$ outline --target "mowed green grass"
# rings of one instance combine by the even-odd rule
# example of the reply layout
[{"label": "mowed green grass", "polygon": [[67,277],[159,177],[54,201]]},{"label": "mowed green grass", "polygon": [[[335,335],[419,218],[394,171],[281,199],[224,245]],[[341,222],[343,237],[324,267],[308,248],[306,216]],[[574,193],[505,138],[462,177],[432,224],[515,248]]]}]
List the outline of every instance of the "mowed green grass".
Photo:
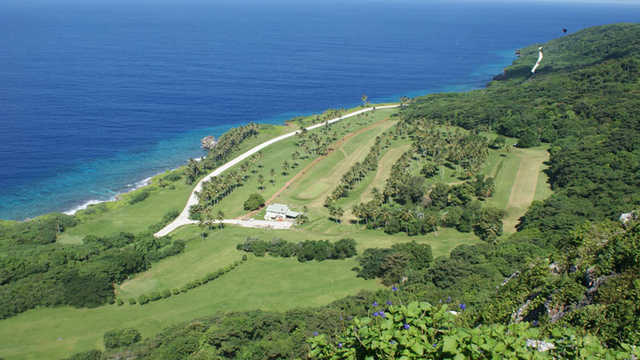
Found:
[{"label": "mowed green grass", "polygon": [[[58,359],[79,351],[102,347],[102,335],[108,330],[125,327],[137,328],[145,337],[151,336],[168,326],[179,322],[210,315],[218,311],[238,311],[258,309],[280,311],[302,306],[320,306],[363,289],[376,289],[380,287],[376,281],[356,278],[350,269],[356,265],[355,259],[318,262],[300,263],[295,259],[285,259],[269,257],[259,258],[251,256],[247,262],[219,279],[183,294],[143,305],[108,305],[93,309],[55,308],[43,308],[27,312],[0,322],[0,356],[10,359]],[[188,262],[173,271],[180,272],[189,272]]]},{"label": "mowed green grass", "polygon": [[[94,214],[90,214],[86,211],[80,211],[76,217],[81,221],[76,227],[70,228],[58,238],[58,242],[71,244],[80,243],[85,236],[90,234],[98,236],[104,236],[122,232],[140,233],[147,230],[150,225],[160,222],[165,214],[173,210],[182,211],[189,195],[196,184],[185,184],[184,176],[179,180],[170,183],[176,188],[172,189],[168,187],[162,188],[157,186],[159,179],[166,176],[168,172],[153,177],[151,185],[126,194],[121,195],[119,200],[99,204],[92,208],[103,209],[105,211],[98,211]],[[285,126],[269,125],[261,125],[259,134],[243,142],[231,157],[234,157],[263,142],[287,132],[289,128]],[[148,198],[136,204],[129,204],[129,200],[136,192],[151,191]],[[182,174],[183,167],[172,172]]]},{"label": "mowed green grass", "polygon": [[370,180],[371,181],[366,182],[366,187],[360,197],[360,202],[365,202],[369,201],[373,198],[372,194],[373,188],[377,188],[380,192],[384,189],[386,181],[390,175],[393,164],[401,157],[403,153],[410,149],[410,144],[395,144],[397,145],[385,152],[379,161],[377,170]]},{"label": "mowed green grass", "polygon": [[[298,263],[296,259],[257,258],[250,255],[248,262],[219,279],[184,294],[144,305],[103,306],[95,309],[53,308],[36,309],[0,322],[0,357],[22,359],[61,358],[75,352],[102,347],[102,333],[115,328],[132,327],[141,331],[145,337],[153,335],[169,325],[222,311],[237,311],[257,309],[284,310],[301,306],[320,306],[360,290],[381,288],[378,282],[359,279],[351,269],[358,264],[355,259],[304,263]],[[267,240],[278,238],[293,241],[328,239],[334,241],[347,237],[356,239],[359,254],[367,248],[381,248],[408,241],[430,244],[435,257],[446,255],[458,245],[480,242],[474,234],[445,229],[422,236],[409,237],[403,233],[388,235],[378,230],[367,230],[363,226],[345,221],[339,225],[329,220],[327,211],[322,205],[325,197],[338,182],[343,173],[368,153],[373,139],[388,127],[379,125],[348,139],[283,192],[277,200],[299,209],[306,205],[309,209],[310,223],[287,231],[251,229],[228,226],[221,230],[212,230],[203,241],[198,226],[185,226],[171,235],[187,241],[185,252],[153,264],[151,269],[118,286],[117,295],[124,300],[154,291],[176,288],[240,259],[244,253],[234,247],[249,236]],[[123,205],[92,217],[69,233],[67,238],[78,242],[89,230],[103,235],[110,232],[143,230],[158,221],[174,204],[165,197],[173,197],[182,209],[191,188],[177,186],[173,195],[153,192],[144,202],[133,205]],[[242,204],[249,194],[257,191],[257,174],[264,174],[266,190],[260,191],[266,199],[313,159],[299,160],[299,166],[282,176],[280,166],[283,160],[291,161],[290,153],[295,150],[294,138],[274,145],[265,151],[256,172],[247,182],[218,205],[228,217],[243,214]],[[496,194],[487,202],[503,209],[507,205],[521,158],[517,153],[492,151],[483,172],[496,177]],[[388,117],[394,110],[378,110],[373,116],[354,118],[335,124],[333,128],[341,137]],[[374,183],[383,185],[390,172],[383,166],[383,175],[372,173],[341,203],[347,207],[361,199]],[[394,154],[386,160],[389,167],[393,164],[392,158],[399,157],[407,142],[395,141],[383,156]],[[458,181],[447,168],[443,174],[444,182]],[[547,196],[551,192],[536,186],[535,198]],[[269,184],[269,168],[276,169],[276,185]],[[321,192],[314,188],[322,180],[326,184]],[[152,208],[158,212],[152,216],[148,213]],[[542,174],[537,183],[545,181]],[[141,216],[142,220],[127,219]]]},{"label": "mowed green grass", "polygon": [[[299,306],[319,306],[364,289],[379,288],[378,282],[358,279],[350,269],[356,265],[355,259],[300,264],[295,259],[255,258],[251,256],[250,260],[222,278],[184,294],[145,305],[103,306],[95,309],[51,308],[36,309],[0,322],[0,339],[8,339],[0,342],[0,356],[14,358],[59,358],[75,352],[102,347],[102,333],[114,328],[131,327],[138,329],[147,337],[172,324],[211,314],[216,311],[227,311],[256,309],[283,310]],[[187,240],[187,247],[184,253],[157,263],[149,270],[122,284],[117,291],[120,297],[126,299],[148,292],[174,288],[201,277],[241,258],[243,254],[235,249],[236,244],[249,236],[271,239],[276,236],[293,241],[336,237],[317,236],[299,231],[272,231],[229,227],[213,232],[204,240],[199,237],[200,229],[194,225],[177,230],[173,237]],[[160,217],[172,209],[159,189],[139,204],[130,205],[123,201],[108,204],[108,211],[88,216],[84,222],[66,235],[69,242],[78,241],[89,233],[104,235],[121,231],[143,231],[160,219],[150,215],[148,211],[155,210]],[[272,165],[278,174],[275,185],[265,185],[274,188],[263,192],[274,191],[304,165],[304,161],[286,176],[280,175],[280,163],[295,148],[292,141],[279,143],[269,148],[260,161],[263,171],[268,172]],[[257,174],[251,174],[251,180],[230,197],[220,204],[220,208],[232,214],[242,213],[242,203],[257,187]],[[374,116],[356,118],[335,124],[332,128],[340,137],[389,115],[378,110]],[[181,195],[172,196],[182,207],[191,187],[183,186]]]},{"label": "mowed green grass", "polygon": [[150,225],[160,222],[165,214],[172,210],[181,211],[194,185],[185,184],[184,178],[174,182],[175,189],[166,188],[162,189],[156,186],[150,186],[146,189],[152,189],[148,198],[143,201],[133,204],[127,204],[129,196],[119,201],[122,205],[110,209],[67,230],[58,238],[58,242],[70,244],[81,243],[84,236],[90,234],[98,236],[105,236],[120,232],[138,233],[148,229]]},{"label": "mowed green grass", "polygon": [[[298,137],[294,137],[282,141],[262,151],[262,158],[258,160],[249,177],[242,186],[236,189],[215,206],[215,209],[223,211],[226,218],[234,218],[248,213],[243,208],[243,203],[252,193],[259,193],[267,200],[286,184],[295,175],[316,158],[315,156],[309,156],[304,159],[293,160],[291,155],[296,151],[302,152],[296,145]],[[381,119],[389,115],[392,110],[381,110],[368,117],[361,116],[346,119],[331,125],[331,132],[335,131],[338,137],[340,138]],[[283,173],[282,163],[286,160],[291,166],[287,173]],[[259,188],[258,178],[261,174],[264,180],[263,189]],[[275,176],[271,178],[271,169],[275,171]]]},{"label": "mowed green grass", "polygon": [[293,242],[308,240],[326,240],[335,241],[346,237],[355,238],[359,254],[367,248],[378,248],[389,247],[397,243],[412,241],[431,244],[434,256],[447,255],[453,248],[463,243],[472,243],[478,241],[473,234],[462,234],[450,229],[443,229],[438,232],[421,236],[409,237],[403,234],[398,234],[391,236],[378,231],[364,229],[360,226],[347,224],[336,228],[330,233],[310,229],[280,230],[250,229],[227,225],[223,230],[212,230],[204,240],[200,236],[200,230],[195,226],[187,226],[177,231],[175,237],[188,240],[184,253],[156,262],[151,269],[128,280],[116,288],[117,295],[124,300],[154,291],[170,290],[179,287],[193,280],[201,278],[209,273],[241,259],[244,252],[236,250],[236,245],[243,242],[248,237],[270,240],[277,238]]},{"label": "mowed green grass", "polygon": [[547,147],[542,146],[534,148],[524,149],[513,148],[508,152],[491,152],[489,160],[493,168],[486,174],[494,174],[496,190],[493,196],[487,200],[487,205],[506,210],[506,215],[503,221],[505,233],[513,233],[519,218],[523,215],[533,200],[543,200],[552,193],[548,183],[546,174],[542,171],[544,167],[544,163],[548,158]]},{"label": "mowed green grass", "polygon": [[[165,214],[173,210],[182,211],[187,199],[196,184],[186,185],[184,178],[172,183],[176,189],[162,188],[154,185],[165,173],[152,178],[152,185],[121,196],[118,201],[102,203],[92,208],[105,209],[89,215],[86,211],[80,211],[77,218],[81,220],[80,224],[68,230],[59,237],[58,242],[69,244],[80,243],[86,235],[104,236],[122,232],[138,233],[148,230],[149,226],[160,222]],[[227,217],[234,217],[243,213],[242,204],[251,193],[258,192],[268,197],[284,184],[293,172],[313,159],[298,160],[299,166],[286,175],[282,175],[282,161],[286,160],[292,163],[291,155],[295,150],[295,137],[273,145],[263,151],[264,158],[257,163],[262,166],[257,173],[253,173],[247,182],[219,204],[217,209],[223,211]],[[248,139],[240,145],[230,158],[234,157],[263,142],[280,135],[298,129],[294,123],[285,126],[271,125],[261,125],[258,136]],[[391,110],[380,110],[378,115],[352,117],[332,125],[332,130],[343,135],[388,114]],[[128,204],[129,199],[136,193],[142,191],[151,191],[148,198],[136,204]],[[257,174],[262,174],[265,179],[265,190],[258,191]],[[271,168],[275,169],[274,185],[269,182],[271,178],[269,173]],[[314,115],[303,119],[305,123],[312,123]],[[182,173],[183,167],[173,172]]]}]

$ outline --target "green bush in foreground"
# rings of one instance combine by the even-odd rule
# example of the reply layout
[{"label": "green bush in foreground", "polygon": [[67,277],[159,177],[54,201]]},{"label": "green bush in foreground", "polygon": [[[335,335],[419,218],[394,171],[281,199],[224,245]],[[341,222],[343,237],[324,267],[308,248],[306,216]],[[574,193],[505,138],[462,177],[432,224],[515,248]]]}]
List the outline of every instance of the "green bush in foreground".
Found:
[{"label": "green bush in foreground", "polygon": [[[573,328],[556,328],[548,335],[526,323],[519,323],[507,325],[497,324],[472,328],[459,327],[456,323],[456,313],[449,310],[447,304],[437,307],[425,302],[412,302],[406,306],[391,305],[384,307],[374,302],[373,309],[380,309],[367,317],[354,319],[353,324],[332,340],[325,335],[317,335],[308,340],[311,346],[310,357],[316,359],[446,359],[579,359],[603,358],[610,359],[627,359],[640,355],[640,349],[624,344],[618,349],[608,349],[594,335],[580,336]],[[461,303],[459,311],[465,311],[465,305]]]}]

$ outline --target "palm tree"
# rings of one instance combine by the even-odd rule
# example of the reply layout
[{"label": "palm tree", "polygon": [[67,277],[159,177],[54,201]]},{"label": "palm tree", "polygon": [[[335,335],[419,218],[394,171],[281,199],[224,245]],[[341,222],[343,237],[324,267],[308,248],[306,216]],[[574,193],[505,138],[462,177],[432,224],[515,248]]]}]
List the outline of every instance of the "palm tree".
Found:
[{"label": "palm tree", "polygon": [[274,180],[275,174],[275,169],[271,168],[270,171],[270,177],[271,177],[270,181],[273,185],[275,182],[275,178]]},{"label": "palm tree", "polygon": [[387,209],[382,209],[381,212],[382,219],[385,227],[388,226],[389,223],[393,217],[393,214]]},{"label": "palm tree", "polygon": [[224,226],[224,223],[222,222],[224,219],[224,213],[220,210],[217,212],[216,219],[218,222],[218,226],[221,230]]},{"label": "palm tree", "polygon": [[403,107],[403,108],[412,100],[409,97],[405,96],[404,96],[400,98],[401,103],[401,107]]},{"label": "palm tree", "polygon": [[264,178],[262,174],[259,174],[257,178],[257,181],[259,185],[258,189],[260,190],[264,189],[263,182],[264,184]]},{"label": "palm tree", "polygon": [[340,218],[343,216],[344,212],[344,211],[341,207],[333,206],[333,205],[329,207],[329,211],[330,217],[334,219],[334,221],[338,223],[340,222]]},{"label": "palm tree", "polygon": [[287,175],[288,173],[289,168],[289,164],[288,161],[284,160],[282,164],[283,175]]},{"label": "palm tree", "polygon": [[206,229],[207,225],[206,222],[201,219],[201,220],[198,225],[200,229],[200,232],[202,241],[204,241],[204,240],[207,235]]},{"label": "palm tree", "polygon": [[410,210],[406,209],[405,209],[401,212],[400,216],[403,221],[405,224],[405,230],[408,236],[408,229],[409,221],[414,219],[414,215],[413,214]]}]

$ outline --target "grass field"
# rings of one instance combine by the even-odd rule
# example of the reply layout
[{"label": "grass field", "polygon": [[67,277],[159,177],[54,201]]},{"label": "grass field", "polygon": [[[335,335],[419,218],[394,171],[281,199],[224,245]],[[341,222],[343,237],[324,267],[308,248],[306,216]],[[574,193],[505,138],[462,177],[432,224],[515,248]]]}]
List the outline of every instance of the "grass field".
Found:
[{"label": "grass field", "polygon": [[[360,290],[381,288],[378,283],[357,278],[351,268],[357,265],[356,259],[302,263],[295,260],[269,257],[259,258],[250,255],[248,261],[219,279],[185,293],[144,305],[106,305],[94,309],[54,308],[35,309],[0,322],[0,357],[37,359],[65,357],[74,352],[102,347],[103,332],[116,328],[132,327],[141,331],[144,337],[153,335],[169,325],[221,311],[236,311],[256,309],[273,310],[286,310],[294,307],[323,305]],[[187,245],[183,253],[153,264],[152,268],[117,286],[116,295],[123,300],[156,291],[177,288],[238,260],[245,254],[234,247],[249,236],[266,240],[277,238],[292,241],[355,238],[359,253],[368,248],[380,248],[403,242],[414,241],[431,245],[434,257],[446,255],[458,245],[475,243],[481,241],[472,233],[461,233],[451,229],[441,229],[435,233],[410,237],[402,233],[390,235],[349,222],[347,214],[340,225],[330,220],[323,201],[352,165],[366,156],[376,137],[391,127],[395,121],[389,116],[396,110],[379,110],[367,117],[360,116],[332,125],[338,139],[329,155],[320,158],[275,199],[298,210],[306,205],[310,222],[286,231],[251,229],[228,226],[220,230],[211,230],[203,240],[200,236],[201,229],[193,225],[180,228],[173,234],[174,238],[185,240]],[[540,170],[548,154],[544,148],[492,151],[482,172],[496,178],[496,193],[486,204],[507,209],[509,222],[517,219],[532,200],[543,199],[551,193]],[[179,180],[173,189],[152,186],[150,196],[138,204],[128,205],[128,194],[122,200],[104,205],[105,211],[79,215],[84,221],[60,237],[59,242],[79,243],[86,234],[105,235],[121,231],[140,232],[160,220],[170,209],[182,209],[192,187]],[[281,166],[283,159],[293,163],[290,154],[296,150],[295,137],[276,144],[264,151],[249,179],[215,207],[222,210],[228,218],[246,214],[241,205],[251,193],[260,192],[266,200],[283,187],[285,183],[314,161],[313,157],[297,160],[298,165],[283,176]],[[377,171],[371,172],[348,196],[337,203],[347,209],[357,202],[369,199],[373,187],[383,188],[394,162],[410,147],[408,139],[396,139],[382,154]],[[242,146],[246,149],[269,137],[297,128],[296,123],[286,126],[274,127]],[[452,170],[444,168],[440,175],[428,181],[458,182]],[[257,176],[263,174],[265,189],[258,190]],[[272,167],[276,173],[273,185],[269,181]],[[505,231],[513,230],[510,222]]]},{"label": "grass field", "polygon": [[505,233],[513,233],[520,217],[524,214],[533,200],[542,200],[551,194],[550,188],[546,181],[546,176],[542,171],[544,167],[544,162],[549,159],[546,146],[526,149],[513,148],[508,152],[492,152],[489,163],[493,164],[493,169],[487,173],[493,173],[496,181],[496,190],[494,196],[487,201],[488,205],[507,210],[503,221]]},{"label": "grass field", "polygon": [[[144,305],[104,306],[94,309],[53,308],[33,310],[0,322],[0,357],[35,358],[60,358],[74,352],[102,346],[102,334],[109,329],[128,326],[137,328],[147,337],[169,325],[222,310],[226,311],[256,309],[282,310],[298,306],[318,306],[364,289],[379,288],[377,282],[358,279],[350,269],[357,264],[354,260],[315,262],[300,265],[295,259],[257,258],[251,257],[249,261],[223,277],[187,293]],[[126,299],[150,292],[178,287],[241,258],[243,254],[235,249],[235,245],[250,236],[272,239],[276,236],[295,241],[310,239],[339,239],[338,235],[332,237],[305,233],[300,231],[272,231],[228,227],[219,231],[213,231],[202,241],[199,227],[189,226],[177,231],[174,236],[188,241],[185,253],[158,262],[148,271],[137,276],[118,287],[117,296]],[[170,209],[183,207],[191,187],[178,181],[174,190],[147,188],[152,190],[148,199],[133,205],[128,204],[126,195],[119,201],[99,206],[106,210],[82,216],[82,223],[65,234],[59,241],[68,243],[79,242],[87,234],[105,235],[120,231],[142,232],[157,221]],[[248,182],[219,204],[219,208],[229,215],[243,214],[242,203],[250,193],[257,191],[257,175],[262,172],[267,180],[270,167],[276,169],[275,185],[265,182],[266,189],[261,192],[267,197],[312,159],[299,160],[299,165],[285,176],[281,174],[280,165],[293,151],[295,138],[277,144],[266,151]],[[333,125],[332,130],[340,137],[388,117],[391,111],[377,111],[374,116],[358,117]],[[375,243],[385,246],[391,239],[384,239],[384,234],[377,234]],[[354,152],[357,147],[351,142],[347,151]]]},{"label": "grass field", "polygon": [[360,202],[365,202],[372,199],[372,191],[374,187],[381,191],[384,188],[386,180],[390,177],[392,165],[401,157],[403,153],[410,149],[410,144],[403,144],[403,145],[395,147],[387,151],[382,157],[378,163],[378,167],[374,177],[367,185],[366,189],[363,192],[360,197]]},{"label": "grass field", "polygon": [[319,306],[356,292],[360,289],[374,289],[379,287],[375,281],[367,281],[356,278],[350,270],[355,264],[354,260],[312,262],[301,264],[294,259],[264,258],[251,257],[247,262],[221,278],[183,294],[143,305],[109,305],[93,309],[55,308],[44,308],[30,311],[0,322],[0,356],[10,359],[58,359],[75,352],[102,347],[102,334],[113,328],[133,327],[139,330],[145,337],[153,335],[171,324],[213,314],[217,311],[236,311],[256,309],[271,310],[285,310],[300,306]]},{"label": "grass field", "polygon": [[[62,243],[80,243],[83,237],[89,234],[104,236],[124,231],[135,233],[146,231],[150,225],[157,223],[171,210],[182,210],[191,191],[196,184],[187,185],[183,178],[171,183],[175,189],[157,187],[159,179],[166,176],[169,172],[153,177],[151,185],[126,194],[121,195],[119,200],[111,202],[106,202],[90,207],[89,211],[85,210],[79,212],[76,217],[80,220],[80,224],[68,230],[59,237],[58,241]],[[261,125],[259,134],[242,143],[232,156],[239,154],[269,139],[289,131],[288,127],[273,125]],[[128,203],[130,198],[137,192],[150,191],[149,197],[143,201],[132,205]],[[183,168],[172,171],[181,174]]]}]

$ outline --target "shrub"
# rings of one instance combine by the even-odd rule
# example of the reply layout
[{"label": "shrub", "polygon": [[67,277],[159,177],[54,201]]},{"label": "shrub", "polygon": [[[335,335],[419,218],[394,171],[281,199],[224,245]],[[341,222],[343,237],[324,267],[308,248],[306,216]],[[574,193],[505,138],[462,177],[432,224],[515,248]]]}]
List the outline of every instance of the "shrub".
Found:
[{"label": "shrub", "polygon": [[136,305],[137,303],[136,299],[134,298],[129,298],[128,301],[129,304],[132,305]]},{"label": "shrub", "polygon": [[164,177],[163,179],[167,181],[173,182],[177,181],[181,179],[181,175],[177,172],[172,172]]},{"label": "shrub", "polygon": [[107,349],[111,349],[129,345],[133,344],[137,342],[141,339],[141,334],[136,329],[130,328],[126,328],[122,329],[118,329],[109,331],[104,334],[104,344]]},{"label": "shrub", "polygon": [[248,210],[250,211],[255,210],[259,208],[264,205],[265,201],[263,197],[259,194],[255,193],[250,195],[248,199],[244,202],[244,210]]},{"label": "shrub", "polygon": [[141,305],[143,305],[149,302],[151,300],[147,296],[143,294],[144,295],[140,295],[138,299],[138,303]]},{"label": "shrub", "polygon": [[102,352],[98,350],[92,350],[88,351],[77,353],[68,358],[65,359],[67,360],[100,360],[102,357]]},{"label": "shrub", "polygon": [[149,195],[149,191],[147,190],[143,190],[133,194],[131,198],[129,200],[129,204],[134,204],[142,201],[146,199]]},{"label": "shrub", "polygon": [[533,130],[527,129],[524,133],[519,139],[517,145],[520,148],[525,148],[534,147],[540,145],[540,140],[538,136]]}]

